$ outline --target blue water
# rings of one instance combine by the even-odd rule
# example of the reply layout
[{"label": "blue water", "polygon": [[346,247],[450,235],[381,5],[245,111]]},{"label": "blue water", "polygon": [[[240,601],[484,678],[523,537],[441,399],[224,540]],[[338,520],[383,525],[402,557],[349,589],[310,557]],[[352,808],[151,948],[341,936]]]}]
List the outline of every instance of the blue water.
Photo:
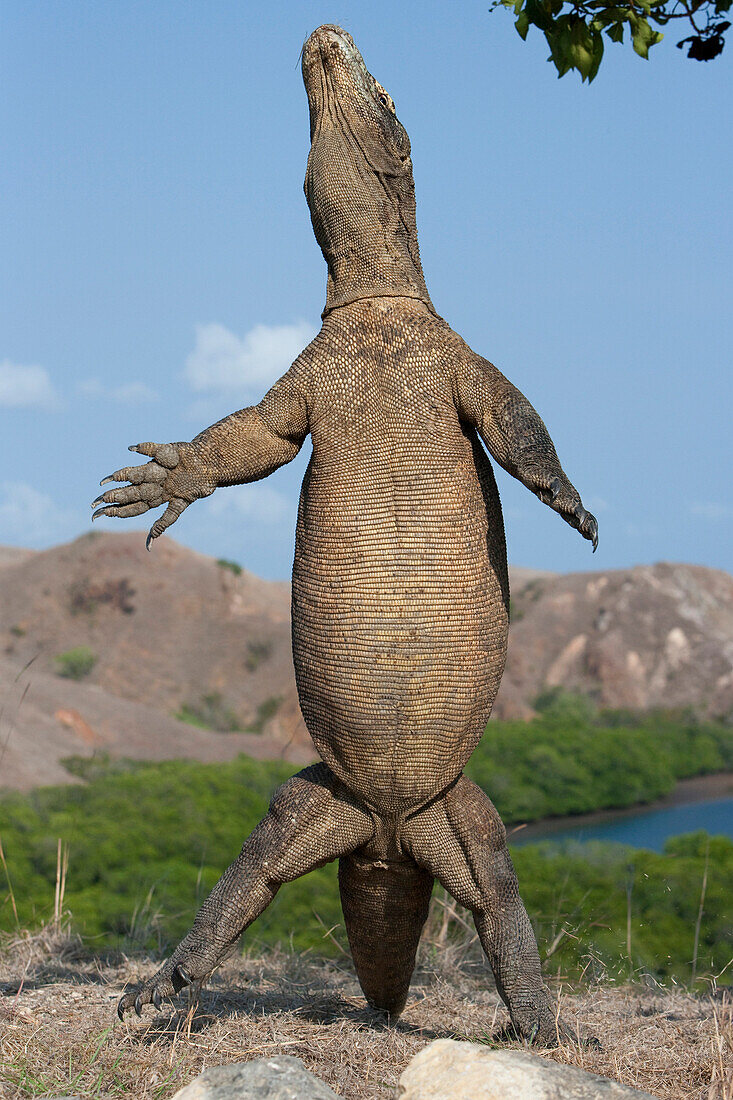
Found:
[{"label": "blue water", "polygon": [[631,815],[590,824],[563,827],[558,829],[548,825],[547,831],[524,839],[519,833],[514,840],[510,836],[510,843],[527,843],[540,840],[564,841],[569,840],[604,840],[662,852],[666,840],[671,836],[702,830],[714,835],[724,835],[733,838],[733,796],[655,810],[644,811]]}]

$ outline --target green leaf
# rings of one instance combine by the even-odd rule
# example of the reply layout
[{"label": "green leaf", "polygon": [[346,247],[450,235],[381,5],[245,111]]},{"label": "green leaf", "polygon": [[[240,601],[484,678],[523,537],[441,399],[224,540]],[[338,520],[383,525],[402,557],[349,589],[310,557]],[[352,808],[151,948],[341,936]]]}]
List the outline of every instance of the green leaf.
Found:
[{"label": "green leaf", "polygon": [[589,76],[593,61],[592,53],[582,45],[577,43],[573,43],[569,52],[571,60],[573,65],[581,74],[583,81]]},{"label": "green leaf", "polygon": [[546,32],[545,36],[551,51],[551,57],[547,60],[552,60],[558,72],[558,78],[560,78],[568,72],[572,66],[567,54],[567,44],[569,44],[569,34],[565,26],[557,26],[554,32]]},{"label": "green leaf", "polygon": [[523,40],[526,40],[529,27],[529,19],[526,11],[521,11],[515,23],[515,27],[518,33]]},{"label": "green leaf", "polygon": [[663,36],[661,32],[653,30],[646,18],[640,17],[634,13],[630,18],[632,34],[633,50],[644,59],[648,59],[648,52],[649,48],[660,41]]},{"label": "green leaf", "polygon": [[516,0],[513,4],[514,11],[515,15],[519,15],[522,9],[525,0]]},{"label": "green leaf", "polygon": [[593,48],[593,61],[588,76],[588,83],[592,82],[598,72],[602,60],[604,49],[604,45],[602,36],[599,30],[592,32]]},{"label": "green leaf", "polygon": [[594,46],[592,34],[582,18],[577,18],[573,21],[570,31],[570,40],[567,50],[567,54],[572,64],[581,74],[583,81],[590,78],[594,63]]},{"label": "green leaf", "polygon": [[525,10],[529,18],[529,22],[537,26],[545,32],[553,30],[553,20],[552,16],[545,8],[539,0],[526,0],[525,6]]},{"label": "green leaf", "polygon": [[619,43],[623,42],[623,34],[624,32],[623,23],[619,22],[613,24],[607,28],[608,37],[613,41]]}]

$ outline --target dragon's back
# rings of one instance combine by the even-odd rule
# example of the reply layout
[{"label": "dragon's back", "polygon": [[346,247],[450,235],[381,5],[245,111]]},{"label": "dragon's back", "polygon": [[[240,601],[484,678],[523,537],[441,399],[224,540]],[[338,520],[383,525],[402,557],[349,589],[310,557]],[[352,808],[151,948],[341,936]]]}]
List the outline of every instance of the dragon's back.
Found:
[{"label": "dragon's back", "polygon": [[508,590],[503,524],[493,471],[474,433],[459,422],[451,389],[451,355],[458,340],[446,325],[418,302],[385,298],[356,302],[329,315],[316,342],[307,411],[314,450],[301,492],[293,580],[293,648],[301,707],[312,738],[324,759],[353,792],[382,812],[395,812],[423,802],[447,786],[461,771],[483,731],[503,670],[506,646]]}]

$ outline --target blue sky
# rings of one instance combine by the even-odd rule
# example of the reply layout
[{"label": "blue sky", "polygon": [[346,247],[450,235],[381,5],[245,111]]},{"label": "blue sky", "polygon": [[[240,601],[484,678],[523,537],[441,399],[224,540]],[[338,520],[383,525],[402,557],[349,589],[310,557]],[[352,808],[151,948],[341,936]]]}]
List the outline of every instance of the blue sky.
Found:
[{"label": "blue sky", "polygon": [[[371,71],[391,93],[412,140],[422,258],[433,301],[452,326],[525,392],[547,423],[567,472],[600,520],[598,553],[500,470],[511,562],[561,571],[679,560],[732,568],[733,500],[731,493],[731,182],[733,162],[728,124],[733,44],[715,63],[688,62],[669,33],[648,63],[610,43],[599,76],[589,88],[572,75],[558,81],[538,31],[521,43],[508,12],[487,13],[488,3],[275,1],[267,5],[177,0],[8,2],[4,5],[0,66],[0,231],[4,260],[0,274],[0,542],[44,547],[84,532],[99,479],[128,461],[128,443],[189,439],[208,423],[259,398],[316,330],[324,299],[325,265],[313,237],[302,189],[308,146],[307,104],[297,59],[302,41],[319,22],[339,22],[353,34]],[[307,444],[297,461],[258,485],[222,490],[190,508],[172,530],[173,537],[203,552],[234,559],[267,578],[289,575],[298,489],[307,459]],[[157,512],[127,523],[145,530]]]}]

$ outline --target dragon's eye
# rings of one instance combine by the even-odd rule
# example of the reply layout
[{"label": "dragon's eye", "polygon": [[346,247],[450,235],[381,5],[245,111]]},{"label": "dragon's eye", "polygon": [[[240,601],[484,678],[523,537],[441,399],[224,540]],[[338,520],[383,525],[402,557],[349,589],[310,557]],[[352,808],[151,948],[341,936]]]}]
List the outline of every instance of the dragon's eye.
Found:
[{"label": "dragon's eye", "polygon": [[377,99],[390,113],[395,114],[395,108],[394,103],[391,97],[381,85],[378,81],[374,80],[374,91]]}]

